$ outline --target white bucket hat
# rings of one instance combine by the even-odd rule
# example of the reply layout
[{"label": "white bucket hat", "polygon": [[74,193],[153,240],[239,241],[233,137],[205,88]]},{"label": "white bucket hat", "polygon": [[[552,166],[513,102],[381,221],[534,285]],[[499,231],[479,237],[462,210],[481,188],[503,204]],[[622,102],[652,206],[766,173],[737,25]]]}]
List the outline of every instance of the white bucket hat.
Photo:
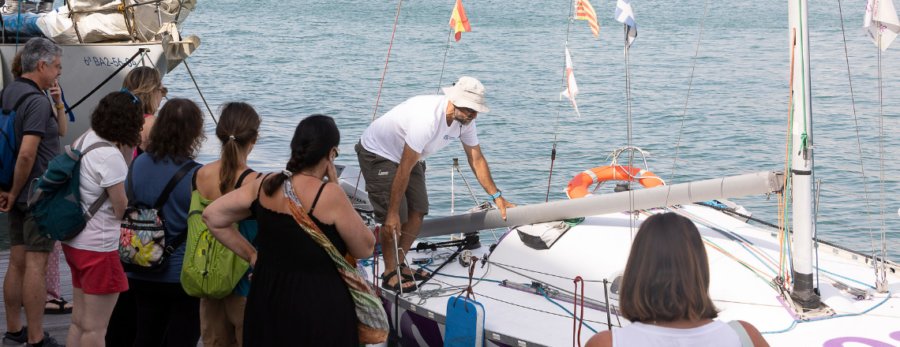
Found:
[{"label": "white bucket hat", "polygon": [[474,78],[463,76],[452,87],[442,88],[449,101],[457,107],[469,108],[482,113],[490,112],[490,108],[485,103],[485,89],[481,82]]}]

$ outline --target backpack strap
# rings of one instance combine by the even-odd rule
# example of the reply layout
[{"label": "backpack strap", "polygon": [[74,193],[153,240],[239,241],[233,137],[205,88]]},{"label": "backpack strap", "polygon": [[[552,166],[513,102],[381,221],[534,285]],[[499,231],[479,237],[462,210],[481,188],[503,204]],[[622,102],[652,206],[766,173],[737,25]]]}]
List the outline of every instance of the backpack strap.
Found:
[{"label": "backpack strap", "polygon": [[194,171],[192,175],[191,183],[192,189],[191,187],[192,192],[197,190],[196,177],[199,170],[199,169],[195,171]]},{"label": "backpack strap", "polygon": [[[236,182],[234,189],[236,190],[237,189],[241,187],[243,181],[249,174],[254,172],[252,169],[248,168],[241,174]],[[257,178],[259,177],[258,175]]]},{"label": "backpack strap", "polygon": [[158,198],[156,202],[153,207],[155,209],[160,210],[168,199],[169,196],[174,189],[180,181],[188,172],[197,167],[202,165],[193,161],[189,163],[182,166],[175,174],[170,180]]},{"label": "backpack strap", "polygon": [[742,347],[753,347],[754,345],[749,335],[741,323],[736,320],[727,322],[728,326],[736,332],[739,338]]},{"label": "backpack strap", "polygon": [[172,242],[167,245],[164,251],[167,257],[172,256],[179,247],[186,241],[188,234],[187,228],[178,235],[172,239]]},{"label": "backpack strap", "polygon": [[[108,191],[104,188],[102,193],[100,197],[92,203],[87,211],[83,215],[86,222],[90,220],[94,215],[108,199],[109,195]],[[111,144],[105,141],[99,141],[89,146],[81,155],[82,160],[86,154],[98,148],[105,147],[116,147]],[[84,141],[84,135],[79,142],[77,146],[80,149]]]},{"label": "backpack strap", "polygon": [[132,160],[129,166],[127,175],[126,180],[126,195],[129,202],[129,206],[138,201],[134,198],[133,179],[133,167],[135,164],[136,160]]},{"label": "backpack strap", "polygon": [[309,214],[311,217],[313,212],[319,198],[324,188],[327,183],[323,182],[323,184],[321,185],[315,198],[312,205],[311,206],[308,214]]}]

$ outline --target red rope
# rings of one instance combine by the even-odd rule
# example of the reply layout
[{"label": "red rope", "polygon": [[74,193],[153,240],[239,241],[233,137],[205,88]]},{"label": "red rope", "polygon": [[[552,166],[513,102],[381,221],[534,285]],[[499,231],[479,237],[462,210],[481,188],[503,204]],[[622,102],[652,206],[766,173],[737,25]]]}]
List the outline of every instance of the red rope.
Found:
[{"label": "red rope", "polygon": [[[573,317],[574,322],[573,325],[573,347],[575,346],[577,340],[577,346],[581,347],[580,337],[581,333],[581,324],[579,324],[579,321],[583,321],[584,309],[584,283],[583,279],[579,275],[574,280],[575,287],[575,291],[573,291],[574,297],[573,304],[574,302]],[[581,309],[580,318],[576,315],[578,307],[578,288],[579,288],[578,284],[579,280],[581,283]],[[577,328],[577,334],[576,331],[576,326]]]},{"label": "red rope", "polygon": [[[374,122],[375,118],[377,114],[377,110],[384,81],[391,51],[396,29],[402,3],[402,0],[399,0],[398,6],[397,15],[396,15],[391,38],[382,77],[377,96],[375,108],[373,114],[372,122]],[[361,176],[361,172],[358,176],[357,182],[355,187],[353,199],[356,199],[356,194]]]}]

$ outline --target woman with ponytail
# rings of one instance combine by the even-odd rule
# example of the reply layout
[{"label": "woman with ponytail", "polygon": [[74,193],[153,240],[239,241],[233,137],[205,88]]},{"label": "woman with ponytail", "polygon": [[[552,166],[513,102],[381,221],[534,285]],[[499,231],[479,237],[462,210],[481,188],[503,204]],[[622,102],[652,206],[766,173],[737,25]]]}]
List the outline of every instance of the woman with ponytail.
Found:
[{"label": "woman with ponytail", "polygon": [[[376,239],[364,223],[337,182],[334,160],[339,154],[340,133],[332,118],[320,114],[304,118],[297,127],[290,145],[291,155],[285,170],[256,180],[213,202],[203,213],[203,220],[215,238],[250,263],[254,271],[245,311],[243,341],[246,346],[267,346],[296,345],[299,341],[308,346],[360,346],[354,300],[343,278],[329,254],[320,244],[323,238],[315,239],[306,231],[309,226],[299,224],[296,215],[306,216],[339,254],[360,258],[371,257]],[[260,225],[257,243],[259,252],[244,238],[232,223],[254,216]],[[329,183],[322,182],[326,176]]]},{"label": "woman with ponytail", "polygon": [[[205,206],[226,194],[245,185],[251,185],[260,175],[247,166],[247,159],[257,140],[262,119],[250,104],[240,102],[231,102],[223,105],[215,133],[222,145],[220,159],[204,166],[195,173],[192,199],[199,199],[199,204],[192,202],[191,206]],[[250,286],[249,274],[253,271],[249,269],[230,295],[220,299],[200,299],[200,311],[201,335],[204,346],[212,347],[242,345],[244,309]],[[257,225],[255,220],[241,220],[238,229],[242,237],[252,243],[257,233]],[[189,229],[196,225],[189,219]]]}]

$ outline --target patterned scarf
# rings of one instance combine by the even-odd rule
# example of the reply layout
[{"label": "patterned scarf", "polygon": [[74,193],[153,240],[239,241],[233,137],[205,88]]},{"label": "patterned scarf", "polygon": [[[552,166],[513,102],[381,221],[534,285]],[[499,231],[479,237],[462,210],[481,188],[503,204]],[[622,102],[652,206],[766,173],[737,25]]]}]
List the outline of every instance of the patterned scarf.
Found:
[{"label": "patterned scarf", "polygon": [[284,180],[283,189],[284,194],[295,220],[307,234],[311,236],[326,252],[334,263],[339,273],[346,284],[354,302],[358,323],[359,343],[364,344],[376,344],[386,341],[389,325],[381,300],[377,298],[366,280],[359,272],[356,267],[350,264],[337,250],[304,210],[294,192],[289,174],[288,179]]}]

